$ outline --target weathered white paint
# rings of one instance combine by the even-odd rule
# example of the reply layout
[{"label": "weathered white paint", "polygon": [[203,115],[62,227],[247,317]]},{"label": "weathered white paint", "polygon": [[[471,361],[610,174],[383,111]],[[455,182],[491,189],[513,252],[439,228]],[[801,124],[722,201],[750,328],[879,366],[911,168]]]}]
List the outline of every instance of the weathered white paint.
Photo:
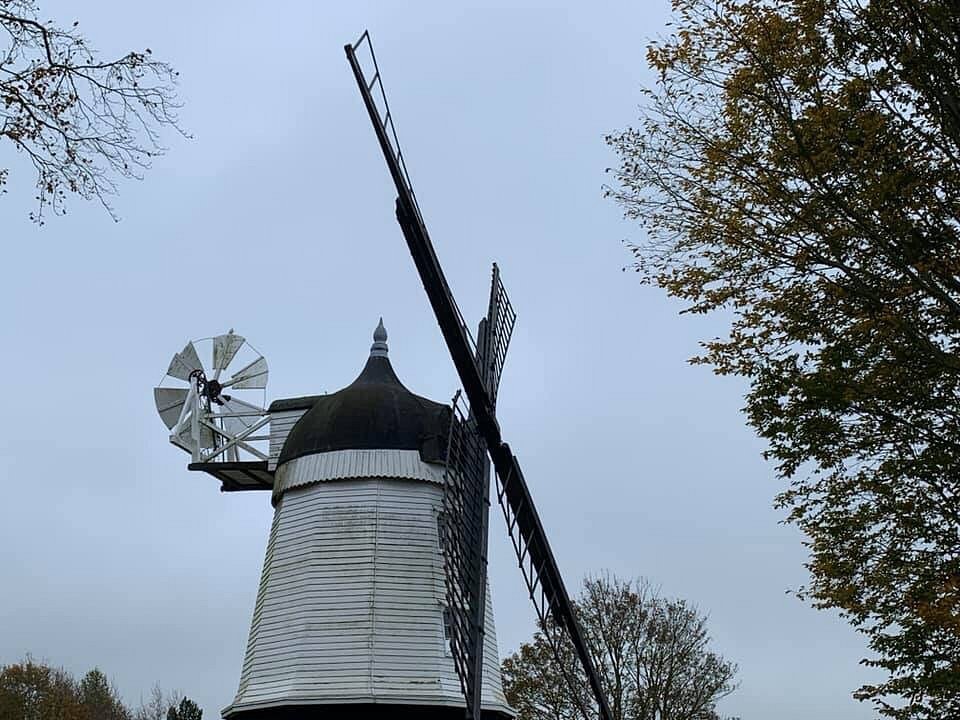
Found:
[{"label": "weathered white paint", "polygon": [[[307,466],[314,474],[309,484],[295,483],[282,492],[276,507],[237,697],[223,715],[249,709],[295,704],[388,703],[464,707],[459,682],[443,634],[444,575],[436,521],[442,506],[442,487],[430,475],[440,467],[420,468],[421,480],[392,477],[343,477],[348,455],[326,464],[310,455],[282,465],[277,478],[306,477]],[[513,715],[502,692],[492,606],[488,591],[482,707]]]},{"label": "weathered white paint", "polygon": [[232,387],[236,389],[262,389],[266,387],[269,373],[268,366],[266,359],[261,356],[239,370],[231,376],[231,378],[223,383],[224,388]]},{"label": "weathered white paint", "polygon": [[231,329],[228,333],[214,337],[212,342],[213,350],[213,367],[215,371],[215,377],[219,378],[220,372],[228,367],[245,342],[245,338],[235,333]]},{"label": "weathered white paint", "polygon": [[275,471],[277,466],[277,462],[284,443],[291,429],[309,408],[275,412],[270,412],[270,432],[268,462],[268,470]]},{"label": "weathered white paint", "polygon": [[443,466],[422,461],[418,450],[377,449],[350,449],[309,455],[284,464],[276,470],[275,492],[281,492],[315,482],[363,477],[368,478],[389,478],[411,480],[421,480],[442,485],[444,481],[444,470]]},{"label": "weathered white paint", "polygon": [[169,430],[177,424],[184,413],[185,406],[189,393],[189,389],[175,388],[154,387],[155,405],[162,420]]},{"label": "weathered white paint", "polygon": [[167,371],[167,375],[185,381],[189,380],[190,373],[195,370],[202,369],[202,364],[198,356],[195,348],[192,342],[188,342],[182,352],[174,354]]},{"label": "weathered white paint", "polygon": [[[269,422],[269,414],[265,409],[235,396],[221,393],[207,401],[200,397],[202,383],[206,389],[205,395],[218,386],[220,376],[246,344],[244,338],[232,331],[209,339],[212,345],[213,374],[205,370],[201,362],[194,342],[188,342],[182,351],[174,355],[167,370],[167,376],[187,382],[190,388],[155,387],[155,401],[162,420],[170,430],[169,442],[189,452],[193,463],[219,461],[235,462],[241,459],[241,452],[251,455],[258,460],[269,460],[268,455],[252,444],[269,438],[254,432]],[[239,390],[265,388],[268,375],[266,359],[259,355],[222,384],[222,388],[234,387]]]}]

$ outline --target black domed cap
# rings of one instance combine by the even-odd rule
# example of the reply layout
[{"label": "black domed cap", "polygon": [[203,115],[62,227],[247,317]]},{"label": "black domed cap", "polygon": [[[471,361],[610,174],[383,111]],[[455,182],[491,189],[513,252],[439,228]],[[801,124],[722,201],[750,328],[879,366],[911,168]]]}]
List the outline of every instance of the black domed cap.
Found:
[{"label": "black domed cap", "polygon": [[422,459],[428,462],[444,462],[451,412],[448,406],[416,395],[408,390],[397,377],[387,356],[386,335],[381,322],[375,334],[371,355],[361,373],[350,385],[335,393],[319,397],[311,409],[304,414],[291,430],[280,453],[278,465],[302,456],[345,449],[391,449],[418,450]]}]

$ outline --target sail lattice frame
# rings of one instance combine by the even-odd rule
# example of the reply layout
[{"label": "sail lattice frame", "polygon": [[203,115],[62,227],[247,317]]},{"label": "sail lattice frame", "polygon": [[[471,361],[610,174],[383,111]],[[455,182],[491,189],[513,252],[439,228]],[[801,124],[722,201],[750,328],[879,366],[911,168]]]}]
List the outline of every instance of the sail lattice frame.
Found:
[{"label": "sail lattice frame", "polygon": [[[484,629],[486,528],[489,505],[489,469],[484,442],[464,406],[460,391],[453,399],[447,451],[440,528],[441,532],[446,586],[446,606],[451,619],[450,645],[455,665],[465,699],[471,699],[479,695],[482,682],[482,657],[484,641]],[[472,703],[467,702],[468,718],[474,715]]]},{"label": "sail lattice frame", "polygon": [[[488,386],[489,369],[478,363],[477,349],[442,270],[410,182],[405,162],[400,154],[392,115],[386,105],[381,76],[372,49],[369,34],[365,32],[356,44],[347,44],[344,48],[397,192],[396,215],[405,239],[470,404],[471,414],[501,483],[503,499],[514,515],[519,537],[523,539],[522,552],[529,556],[530,570],[528,588],[536,606],[538,587],[540,598],[538,607],[548,607],[557,625],[564,628],[576,651],[595,699],[600,720],[609,720],[613,718],[597,668],[575,614],[573,604],[566,590],[562,577],[517,458],[502,437],[495,411],[495,395]],[[357,51],[366,43],[373,58],[374,76],[368,80],[358,60]],[[374,86],[383,94],[385,113],[379,109],[372,94]]]}]

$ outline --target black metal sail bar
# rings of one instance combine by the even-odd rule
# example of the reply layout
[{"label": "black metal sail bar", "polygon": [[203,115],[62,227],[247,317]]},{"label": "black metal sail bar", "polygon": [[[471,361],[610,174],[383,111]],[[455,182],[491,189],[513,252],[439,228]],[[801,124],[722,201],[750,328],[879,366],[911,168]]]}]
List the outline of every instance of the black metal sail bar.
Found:
[{"label": "black metal sail bar", "polygon": [[480,720],[484,630],[486,545],[489,489],[489,467],[484,440],[476,430],[472,417],[465,412],[459,391],[452,403],[452,413],[446,455],[442,511],[440,519],[447,601],[446,612],[452,653],[467,705],[467,720]]},{"label": "black metal sail bar", "polygon": [[483,378],[493,405],[495,406],[499,383],[505,361],[507,351],[516,319],[516,314],[512,307],[502,282],[498,266],[494,262],[492,272],[491,285],[487,317],[482,320],[478,337],[479,346],[477,354]]},{"label": "black metal sail bar", "polygon": [[[445,465],[444,501],[444,566],[447,583],[447,611],[451,619],[451,646],[466,703],[466,720],[481,720],[483,666],[484,662],[485,618],[490,482],[490,467],[485,440],[479,432],[474,414],[462,410],[459,391],[452,403],[452,418]],[[516,317],[499,275],[499,269],[493,265],[487,316],[481,320],[477,336],[476,360],[488,395],[494,406],[500,378]]]},{"label": "black metal sail bar", "polygon": [[[530,594],[540,593],[556,624],[567,631],[580,659],[596,700],[601,720],[613,720],[594,664],[574,613],[573,607],[517,459],[503,439],[494,412],[495,405],[485,383],[486,373],[477,365],[475,350],[465,323],[446,281],[415,198],[399,145],[369,36],[366,31],[356,43],[344,47],[398,194],[396,209],[397,217],[469,402],[472,416],[485,443],[499,480],[499,495],[508,503],[516,524],[516,533],[537,584]],[[357,57],[357,50],[364,44],[368,45],[373,66],[371,79],[367,79]],[[384,111],[378,109],[373,93],[374,86],[379,91]]]}]

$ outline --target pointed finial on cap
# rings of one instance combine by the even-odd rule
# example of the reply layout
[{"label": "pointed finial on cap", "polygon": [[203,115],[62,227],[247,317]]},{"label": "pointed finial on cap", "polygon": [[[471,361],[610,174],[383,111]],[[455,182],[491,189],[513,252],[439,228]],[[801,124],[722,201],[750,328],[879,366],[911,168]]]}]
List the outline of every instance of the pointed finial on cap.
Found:
[{"label": "pointed finial on cap", "polygon": [[387,340],[387,332],[385,328],[381,317],[378,325],[374,331],[373,336],[374,342],[371,347],[370,357],[387,357],[388,353]]}]

